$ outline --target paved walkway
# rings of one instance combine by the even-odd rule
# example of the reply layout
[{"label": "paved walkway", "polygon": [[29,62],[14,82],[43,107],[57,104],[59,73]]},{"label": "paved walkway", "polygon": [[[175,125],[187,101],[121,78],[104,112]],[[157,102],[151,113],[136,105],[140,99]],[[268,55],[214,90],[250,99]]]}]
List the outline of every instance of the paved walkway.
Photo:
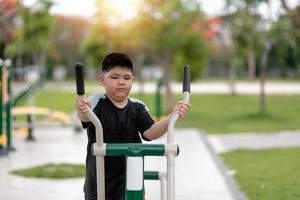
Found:
[{"label": "paved walkway", "polygon": [[277,148],[296,147],[300,147],[300,130],[298,131],[283,131],[275,133],[258,133],[260,134],[252,133],[235,134],[225,135],[209,135],[209,141],[213,148],[216,152],[221,153],[235,150],[240,149],[262,149]]},{"label": "paved walkway", "polygon": [[[36,142],[26,143],[23,138],[19,136],[14,138],[14,145],[17,151],[5,157],[0,157],[0,200],[33,200],[37,199],[42,200],[83,200],[83,195],[82,188],[84,179],[80,178],[61,180],[54,180],[30,178],[24,178],[9,174],[9,171],[14,169],[25,168],[47,163],[60,163],[64,162],[71,163],[84,163],[85,157],[87,139],[85,134],[75,134],[71,128],[40,128],[35,130]],[[241,199],[235,189],[225,174],[216,155],[212,152],[207,143],[206,136],[195,129],[181,129],[176,131],[175,141],[180,145],[180,155],[176,159],[176,200],[228,200]],[[146,192],[148,200],[159,200],[159,182],[155,181],[146,181]],[[154,158],[146,158],[145,163],[146,169],[159,170],[164,171],[165,167],[165,158],[152,157]],[[158,142],[164,142],[165,138],[161,138]]]}]

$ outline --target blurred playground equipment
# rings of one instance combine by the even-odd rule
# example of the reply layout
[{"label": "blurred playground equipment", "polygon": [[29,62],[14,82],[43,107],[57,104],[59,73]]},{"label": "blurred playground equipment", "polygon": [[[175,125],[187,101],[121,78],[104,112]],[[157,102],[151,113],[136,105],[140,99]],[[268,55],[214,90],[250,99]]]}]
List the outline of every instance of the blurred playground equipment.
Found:
[{"label": "blurred playground equipment", "polygon": [[[101,122],[91,109],[87,109],[86,115],[95,126],[96,134],[96,143],[94,143],[91,150],[94,156],[96,156],[97,191],[97,200],[105,200],[105,189],[104,156],[126,156],[126,189],[125,200],[144,200],[144,180],[161,180],[161,200],[175,200],[175,158],[179,153],[179,148],[177,144],[174,144],[174,127],[179,118],[179,113],[174,113],[171,117],[168,127],[167,138],[167,144],[152,144],[130,143],[103,143],[103,131]],[[167,173],[154,171],[148,172],[144,172],[144,156],[167,156]],[[84,99],[85,90],[84,86],[83,67],[82,63],[76,63],[75,67],[76,77],[76,84],[77,94],[79,98]],[[188,103],[190,96],[190,71],[188,66],[184,66],[183,91],[183,102]]]},{"label": "blurred playground equipment", "polygon": [[[21,129],[23,134],[23,135],[27,136],[26,140],[35,140],[35,139],[33,135],[33,128],[39,126],[66,126],[71,125],[71,119],[69,115],[63,112],[59,111],[52,110],[48,108],[44,107],[26,106],[22,106],[24,107],[18,107],[12,108],[12,114],[15,119],[19,116],[26,116],[26,121],[22,120],[24,121],[19,122],[16,120],[14,121],[13,126],[14,130],[16,130]],[[36,117],[40,118],[42,119],[36,120],[32,119]]]},{"label": "blurred playground equipment", "polygon": [[[11,151],[15,150],[12,144],[13,133],[25,135],[27,136],[27,140],[34,140],[32,133],[35,126],[71,125],[71,120],[69,116],[63,112],[50,110],[49,108],[29,106],[15,107],[19,104],[27,97],[31,97],[33,93],[37,91],[43,84],[44,80],[41,72],[35,68],[30,68],[18,69],[13,72],[12,63],[10,60],[4,60],[0,59],[0,77],[1,81],[0,94],[0,112],[2,113],[0,116],[0,155],[7,155]],[[26,81],[22,85],[21,89],[13,95],[12,86],[12,78],[23,79]],[[17,118],[20,118],[24,121],[17,121]],[[34,120],[36,116],[40,120]]]}]

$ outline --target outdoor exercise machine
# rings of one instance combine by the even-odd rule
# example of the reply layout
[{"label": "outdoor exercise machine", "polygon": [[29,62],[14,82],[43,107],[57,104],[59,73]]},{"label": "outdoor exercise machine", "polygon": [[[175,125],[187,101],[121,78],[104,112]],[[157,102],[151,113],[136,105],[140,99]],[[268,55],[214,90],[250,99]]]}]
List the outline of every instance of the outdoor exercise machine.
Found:
[{"label": "outdoor exercise machine", "polygon": [[[24,134],[27,135],[26,141],[34,141],[35,139],[33,135],[33,128],[38,127],[60,126],[71,126],[72,124],[70,116],[67,113],[50,109],[50,108],[45,107],[29,106],[20,106],[12,108],[12,115],[14,118],[13,128],[16,129],[21,129],[26,130]],[[24,116],[26,117],[26,121],[19,122],[17,119],[18,116]],[[33,120],[35,116],[41,117],[38,119],[40,120]]]},{"label": "outdoor exercise machine", "polygon": [[[104,156],[126,156],[126,192],[125,196],[126,200],[143,200],[144,196],[144,176],[147,179],[152,179],[152,176],[157,176],[158,172],[144,172],[144,156],[167,156],[167,170],[166,175],[167,187],[167,194],[162,194],[162,198],[167,198],[167,200],[175,200],[175,158],[179,153],[179,148],[177,144],[174,144],[174,127],[179,118],[179,113],[174,113],[171,117],[168,127],[167,138],[167,144],[147,144],[133,143],[107,144],[103,142],[103,132],[102,125],[100,121],[91,109],[87,109],[86,115],[95,126],[96,134],[96,143],[93,144],[91,151],[96,157],[97,190],[97,200],[105,200],[105,184],[104,161]],[[85,92],[84,85],[83,65],[80,63],[75,64],[76,85],[77,95],[83,101]],[[188,104],[190,96],[190,71],[188,66],[185,66],[183,76],[183,102]],[[164,189],[160,192],[164,193]]]},{"label": "outdoor exercise machine", "polygon": [[[11,98],[12,100],[11,81],[11,61],[9,60],[5,60],[0,59],[0,78],[1,82],[0,93],[0,142],[0,155],[5,155],[9,153],[7,152],[14,150],[12,146],[11,127],[11,109],[12,103]],[[2,115],[4,111],[5,115]],[[5,120],[5,124],[3,123]],[[4,129],[5,126],[5,131]]]},{"label": "outdoor exercise machine", "polygon": [[[12,144],[12,108],[16,106],[20,101],[24,99],[24,97],[28,96],[37,90],[42,84],[42,79],[37,80],[25,86],[14,96],[12,94],[12,82],[13,76],[12,63],[10,59],[4,60],[0,59],[0,84],[1,82],[0,89],[0,129],[0,155],[7,155],[10,151],[15,150]],[[24,72],[24,74],[29,71]]]}]

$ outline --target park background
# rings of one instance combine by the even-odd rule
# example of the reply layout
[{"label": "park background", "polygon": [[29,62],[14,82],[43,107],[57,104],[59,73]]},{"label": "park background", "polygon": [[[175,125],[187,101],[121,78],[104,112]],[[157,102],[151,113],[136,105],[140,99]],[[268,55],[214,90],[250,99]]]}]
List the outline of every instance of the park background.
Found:
[{"label": "park background", "polygon": [[[193,107],[188,118],[179,127],[192,127],[202,129],[209,135],[250,134],[275,134],[281,131],[298,132],[300,125],[300,98],[299,91],[290,90],[299,84],[300,72],[300,6],[298,1],[276,0],[230,0],[222,1],[222,7],[218,6],[218,13],[206,13],[200,1],[192,0],[180,0],[161,1],[157,0],[129,1],[95,1],[92,14],[64,15],[64,11],[54,12],[55,5],[60,3],[47,0],[29,1],[1,0],[0,5],[0,58],[11,60],[13,90],[18,91],[29,82],[25,74],[32,70],[39,71],[43,80],[42,87],[30,98],[22,100],[19,104],[43,106],[62,111],[71,115],[74,111],[75,86],[74,81],[74,62],[81,61],[85,66],[88,94],[101,90],[97,85],[97,76],[103,56],[112,51],[126,52],[133,58],[135,67],[135,88],[133,96],[145,101],[153,115],[166,115],[180,96],[177,83],[181,81],[182,66],[188,64],[191,69],[192,92],[191,103]],[[220,155],[226,166],[235,171],[235,177],[242,191],[251,199],[299,199],[300,195],[298,190],[300,173],[296,170],[299,165],[298,147],[289,147],[264,150],[235,150]],[[254,91],[248,92],[238,89],[244,84],[254,87]],[[161,106],[157,101],[158,88],[161,95]],[[268,90],[272,85],[279,90],[273,93]],[[210,88],[209,93],[200,86]],[[214,84],[226,89],[219,90]],[[68,14],[68,6],[64,9]],[[193,88],[198,92],[193,93]]]}]

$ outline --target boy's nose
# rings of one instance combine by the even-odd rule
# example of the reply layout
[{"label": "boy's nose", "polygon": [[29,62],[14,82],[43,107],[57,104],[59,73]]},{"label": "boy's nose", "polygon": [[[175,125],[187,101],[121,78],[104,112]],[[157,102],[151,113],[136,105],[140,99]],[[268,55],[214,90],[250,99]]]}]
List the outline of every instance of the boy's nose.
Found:
[{"label": "boy's nose", "polygon": [[125,82],[126,81],[122,78],[119,78],[118,81],[119,84],[124,84]]}]

